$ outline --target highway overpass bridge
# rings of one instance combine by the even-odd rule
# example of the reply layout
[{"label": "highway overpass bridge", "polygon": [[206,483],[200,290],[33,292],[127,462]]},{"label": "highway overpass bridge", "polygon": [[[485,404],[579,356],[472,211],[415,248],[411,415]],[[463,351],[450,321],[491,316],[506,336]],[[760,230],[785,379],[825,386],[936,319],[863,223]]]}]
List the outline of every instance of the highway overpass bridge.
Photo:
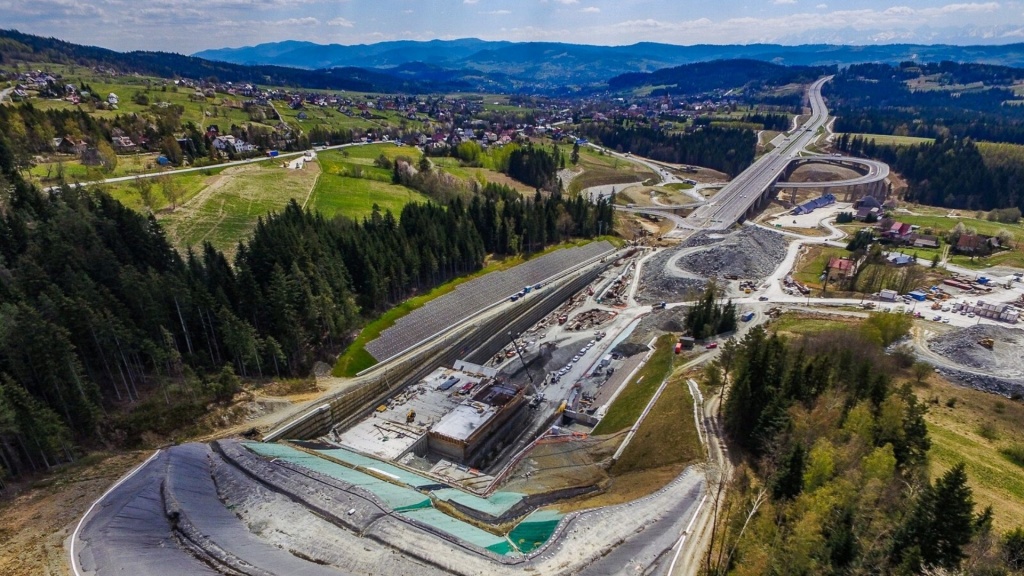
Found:
[{"label": "highway overpass bridge", "polygon": [[821,94],[821,86],[832,78],[830,76],[819,79],[808,88],[807,97],[812,111],[811,116],[776,148],[765,154],[746,170],[737,176],[710,201],[696,209],[686,217],[683,227],[694,229],[723,230],[744,219],[768,203],[777,188],[821,188],[825,183],[780,183],[780,179],[800,163],[823,162],[844,165],[861,169],[862,175],[854,179],[827,183],[828,188],[844,186],[864,187],[873,192],[885,186],[884,182],[890,173],[888,167],[883,163],[842,156],[803,156],[806,146],[815,140],[828,119],[828,112]]},{"label": "highway overpass bridge", "polygon": [[[887,196],[890,186],[886,181],[890,173],[889,165],[876,161],[853,157],[816,155],[795,157],[788,159],[776,180],[771,181],[767,187],[750,195],[758,198],[741,214],[744,218],[762,207],[769,201],[773,192],[787,190],[794,194],[801,189],[822,189],[823,193],[831,193],[850,201],[866,196],[874,196],[882,200]],[[786,181],[798,167],[811,164],[824,164],[849,168],[860,173],[859,177],[823,182],[790,182]],[[633,205],[616,207],[621,211],[647,214],[672,215],[685,218],[705,206],[712,206],[719,200],[720,194],[708,202],[692,202],[683,204],[644,206]],[[672,218],[683,228],[699,228],[693,222],[683,218]]]}]

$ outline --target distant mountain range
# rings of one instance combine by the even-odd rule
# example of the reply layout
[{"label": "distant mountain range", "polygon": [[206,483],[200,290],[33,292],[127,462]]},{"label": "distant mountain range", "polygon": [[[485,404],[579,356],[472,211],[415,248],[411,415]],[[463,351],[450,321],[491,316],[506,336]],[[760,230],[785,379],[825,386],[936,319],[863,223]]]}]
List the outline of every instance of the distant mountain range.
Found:
[{"label": "distant mountain range", "polygon": [[380,72],[414,63],[425,64],[435,68],[458,70],[461,76],[474,71],[487,74],[499,73],[514,81],[566,86],[599,84],[621,74],[651,72],[659,69],[712,60],[749,59],[789,66],[846,65],[867,62],[894,63],[910,60],[925,62],[945,61],[972,62],[1020,67],[1024,66],[1024,44],[973,46],[899,44],[862,46],[821,44],[789,46],[768,44],[683,46],[653,43],[640,43],[628,46],[600,46],[558,43],[490,41],[469,38],[449,41],[398,41],[359,45],[324,45],[300,41],[270,43],[247,47],[206,50],[193,55],[204,59],[243,64],[275,65],[314,69],[348,66],[376,69]]},{"label": "distant mountain range", "polygon": [[568,94],[613,91],[626,92],[644,87],[662,88],[675,93],[759,85],[768,86],[803,80],[844,65],[867,62],[896,63],[909,60],[931,62],[947,60],[1024,67],[1024,44],[993,46],[916,45],[904,44],[865,46],[833,45],[710,45],[682,46],[648,43],[612,47],[554,43],[491,42],[476,39],[386,42],[368,45],[343,46],[294,41],[265,44],[252,47],[202,51],[192,56],[161,52],[136,51],[123,53],[9,30],[0,30],[0,62],[61,63],[101,66],[125,72],[165,77],[186,77],[268,85],[375,92],[412,93],[471,92]]}]

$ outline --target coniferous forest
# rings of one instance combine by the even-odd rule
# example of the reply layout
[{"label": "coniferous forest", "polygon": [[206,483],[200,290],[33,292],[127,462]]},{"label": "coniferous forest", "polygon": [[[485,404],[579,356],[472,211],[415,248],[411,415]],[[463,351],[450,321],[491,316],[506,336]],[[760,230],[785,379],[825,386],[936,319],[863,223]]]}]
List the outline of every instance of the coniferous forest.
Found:
[{"label": "coniferous forest", "polygon": [[843,134],[836,142],[837,148],[851,154],[869,157],[881,160],[906,179],[908,184],[906,199],[930,205],[972,210],[988,210],[1012,207],[1024,208],[1024,164],[1017,161],[999,163],[986,160],[972,139],[938,138],[935,142],[906,146],[882,146],[858,136]]},{"label": "coniferous forest", "polygon": [[[240,243],[234,263],[209,245],[181,255],[170,245],[156,221],[133,212],[100,191],[67,188],[45,193],[26,183],[17,171],[10,146],[0,139],[0,465],[14,476],[74,458],[77,447],[134,445],[144,431],[172,431],[174,423],[201,417],[210,401],[229,399],[239,388],[239,377],[304,376],[316,360],[328,360],[349,342],[362,322],[414,294],[481,267],[487,253],[529,253],[570,238],[591,237],[611,228],[612,208],[605,203],[595,205],[555,194],[524,199],[509,188],[488,184],[466,201],[457,197],[446,204],[408,204],[399,215],[377,211],[361,222],[325,218],[292,205],[260,221],[251,240]],[[152,409],[112,410],[116,406],[133,406],[141,401]]]},{"label": "coniferous forest", "polygon": [[[714,510],[720,533],[706,555],[708,574],[927,574],[949,573],[1002,574],[1019,552],[1019,528],[1000,537],[992,527],[993,510],[976,508],[963,463],[955,465],[935,479],[929,480],[927,456],[931,443],[924,417],[927,409],[907,384],[898,384],[899,359],[884,352],[885,335],[900,318],[881,313],[870,317],[861,330],[836,331],[791,341],[756,326],[738,343],[728,341],[718,362],[707,369],[713,380],[720,380],[722,370],[732,382],[722,409],[722,422],[734,446],[750,458],[734,472],[729,498]],[[722,494],[711,487],[712,506]]]},{"label": "coniferous forest", "polygon": [[628,152],[658,161],[702,166],[721,171],[731,176],[738,174],[751,165],[755,158],[756,135],[753,131],[714,127],[705,127],[688,134],[670,134],[647,126],[605,123],[584,123],[580,129],[580,133],[618,152]]}]

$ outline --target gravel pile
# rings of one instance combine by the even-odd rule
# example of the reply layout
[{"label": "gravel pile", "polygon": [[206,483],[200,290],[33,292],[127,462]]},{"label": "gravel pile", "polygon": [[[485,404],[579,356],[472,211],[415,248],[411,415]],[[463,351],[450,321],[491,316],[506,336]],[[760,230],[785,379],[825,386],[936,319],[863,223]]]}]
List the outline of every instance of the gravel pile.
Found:
[{"label": "gravel pile", "polygon": [[704,290],[706,283],[705,279],[682,278],[669,275],[664,272],[668,263],[677,250],[666,250],[644,263],[641,273],[640,285],[634,298],[640,303],[652,304],[664,301],[673,302],[683,300],[689,294],[699,294]]},{"label": "gravel pile", "polygon": [[1024,396],[1024,380],[1015,380],[971,373],[945,367],[936,369],[936,372],[958,382],[967,387],[1011,398],[1019,398]]},{"label": "gravel pile", "polygon": [[[970,369],[979,370],[992,377],[1016,380],[1024,379],[1024,332],[1000,326],[984,325],[978,325],[947,333],[930,340],[928,344],[929,349],[955,363]],[[979,341],[986,338],[992,338],[994,342],[992,350],[982,346]]]},{"label": "gravel pile", "polygon": [[678,260],[678,266],[684,270],[706,277],[721,277],[727,275],[736,275],[742,278],[762,278],[771,274],[785,257],[788,243],[783,235],[756,226],[747,226],[723,239],[707,238],[708,234],[700,234],[691,239],[692,242],[705,242],[712,245],[709,249],[686,255]]}]

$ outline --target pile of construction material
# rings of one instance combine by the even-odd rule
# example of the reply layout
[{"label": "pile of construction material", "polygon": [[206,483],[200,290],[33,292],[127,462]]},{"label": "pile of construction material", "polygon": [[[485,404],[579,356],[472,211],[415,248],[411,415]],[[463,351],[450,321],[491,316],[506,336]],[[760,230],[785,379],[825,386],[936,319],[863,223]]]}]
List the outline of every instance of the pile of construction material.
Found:
[{"label": "pile of construction material", "polygon": [[[699,251],[686,255],[678,261],[678,265],[685,270],[704,277],[716,277],[735,276],[747,278],[762,278],[768,276],[775,270],[785,257],[788,243],[783,235],[763,228],[752,226],[745,226],[738,231],[724,237],[712,236],[706,233],[696,235],[706,237],[711,245],[707,250]],[[695,237],[692,242],[701,241]]]},{"label": "pile of construction material", "polygon": [[975,388],[1001,394],[1024,393],[1024,358],[1020,351],[1024,349],[1024,332],[1006,327],[981,324],[964,329],[948,332],[930,340],[927,347],[949,361],[946,365],[938,367],[939,371]]}]

